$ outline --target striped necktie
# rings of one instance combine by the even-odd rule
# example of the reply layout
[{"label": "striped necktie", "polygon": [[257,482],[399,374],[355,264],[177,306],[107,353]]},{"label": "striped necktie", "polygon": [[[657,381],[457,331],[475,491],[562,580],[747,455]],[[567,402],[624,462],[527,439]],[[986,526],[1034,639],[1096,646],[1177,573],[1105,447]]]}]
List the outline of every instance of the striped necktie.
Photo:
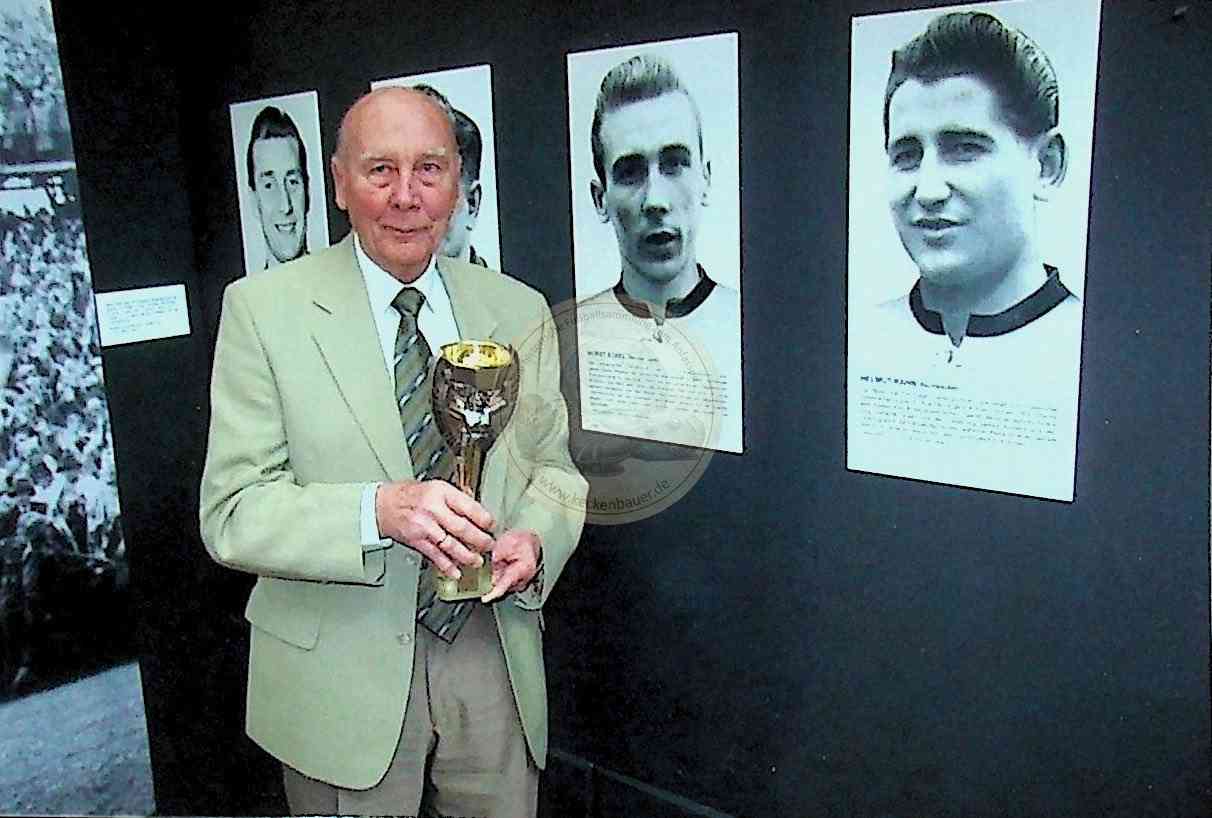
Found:
[{"label": "striped necktie", "polygon": [[[416,480],[448,478],[453,470],[453,455],[442,437],[432,415],[432,354],[428,344],[418,328],[417,317],[425,296],[414,287],[405,287],[391,302],[401,317],[395,345],[394,369],[397,403]],[[417,621],[444,641],[452,642],[472,611],[473,600],[450,603],[437,599],[435,569],[427,563],[423,569],[418,589]]]}]

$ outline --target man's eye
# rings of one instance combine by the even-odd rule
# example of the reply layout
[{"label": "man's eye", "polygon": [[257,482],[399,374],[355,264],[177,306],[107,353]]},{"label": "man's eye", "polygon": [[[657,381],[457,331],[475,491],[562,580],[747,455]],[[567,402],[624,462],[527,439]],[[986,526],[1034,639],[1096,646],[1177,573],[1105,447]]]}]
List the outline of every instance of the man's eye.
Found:
[{"label": "man's eye", "polygon": [[367,171],[367,177],[371,183],[377,186],[383,186],[389,184],[390,180],[390,167],[385,164],[378,164],[369,167]]},{"label": "man's eye", "polygon": [[971,140],[963,140],[954,142],[946,146],[945,150],[948,157],[958,161],[966,161],[978,158],[984,155],[988,152],[987,147],[982,142]]},{"label": "man's eye", "polygon": [[288,176],[287,181],[288,185],[294,188],[302,188],[302,178],[297,175],[293,175],[289,177]]},{"label": "man's eye", "polygon": [[689,167],[689,163],[678,160],[667,160],[663,159],[660,163],[660,171],[663,176],[675,176],[679,175]]},{"label": "man's eye", "polygon": [[661,154],[659,167],[662,175],[671,176],[675,176],[680,174],[691,166],[691,154],[685,150],[678,149],[665,151]]},{"label": "man's eye", "polygon": [[624,185],[632,185],[641,183],[646,178],[646,164],[641,160],[637,159],[623,159],[616,163],[612,170],[612,178],[616,183]]},{"label": "man's eye", "polygon": [[890,166],[897,170],[910,170],[916,167],[920,164],[921,155],[919,150],[911,148],[900,148],[889,151],[889,158]]}]

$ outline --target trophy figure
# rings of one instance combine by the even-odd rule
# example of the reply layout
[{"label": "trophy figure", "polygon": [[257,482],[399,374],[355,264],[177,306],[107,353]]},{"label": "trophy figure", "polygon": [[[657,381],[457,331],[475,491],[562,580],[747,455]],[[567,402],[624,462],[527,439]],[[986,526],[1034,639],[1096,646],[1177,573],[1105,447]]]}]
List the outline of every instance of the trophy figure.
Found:
[{"label": "trophy figure", "polygon": [[[490,341],[472,341],[464,340],[443,346],[435,365],[432,390],[433,415],[438,427],[454,456],[454,472],[451,481],[455,486],[478,501],[483,468],[487,452],[503,431],[516,406],[519,384],[519,364],[512,348]],[[462,568],[462,577],[457,580],[439,575],[437,579],[437,596],[445,602],[477,598],[489,592],[492,587],[491,555],[485,553],[483,565],[478,569]]]}]

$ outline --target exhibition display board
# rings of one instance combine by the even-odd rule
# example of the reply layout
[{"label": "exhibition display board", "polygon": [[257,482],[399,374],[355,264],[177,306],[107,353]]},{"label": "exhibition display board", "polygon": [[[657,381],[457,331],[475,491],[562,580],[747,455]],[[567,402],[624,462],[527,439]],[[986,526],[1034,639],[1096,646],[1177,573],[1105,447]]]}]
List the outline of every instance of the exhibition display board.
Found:
[{"label": "exhibition display board", "polygon": [[[856,283],[857,225],[875,221],[896,242],[890,198],[876,190],[856,201],[853,80],[881,92],[891,62],[853,63],[863,20],[939,4],[859,0],[852,2],[676,3],[654,17],[625,2],[445,7],[436,26],[393,3],[315,3],[256,2],[220,19],[187,10],[181,26],[87,9],[57,17],[96,290],[184,284],[193,333],[104,351],[120,494],[138,612],[144,688],[158,809],[167,814],[270,814],[283,808],[276,766],[242,734],[248,627],[242,616],[251,578],[211,564],[197,534],[197,488],[206,436],[209,371],[223,287],[246,274],[246,239],[273,229],[245,225],[258,208],[238,168],[248,146],[238,104],[304,99],[319,128],[302,125],[313,177],[331,156],[342,111],[373,82],[483,65],[493,150],[493,250],[488,261],[543,292],[575,331],[578,297],[615,292],[578,279],[577,229],[617,240],[624,269],[626,231],[603,177],[599,209],[582,158],[591,138],[570,110],[613,63],[574,88],[577,55],[676,41],[728,42],[736,55],[712,65],[736,79],[736,131],[710,147],[673,152],[689,167],[710,159],[710,195],[736,195],[736,269],[714,283],[738,293],[740,355],[727,405],[743,423],[703,459],[673,437],[582,424],[576,332],[560,333],[575,444],[600,507],[544,612],[553,757],[542,783],[545,815],[1206,815],[1209,793],[1209,331],[1212,155],[1200,148],[1211,125],[1212,6],[1134,1],[1090,5],[1097,27],[1083,30],[1083,58],[1097,66],[1092,132],[1071,137],[1083,162],[1082,238],[1059,276],[1080,301],[1069,438],[1036,475],[1004,474],[987,461],[962,481],[930,469],[847,461],[854,428],[855,350],[851,312]],[[308,220],[326,219],[325,240],[338,241],[349,228],[334,202],[310,200]],[[671,257],[686,235],[672,228],[644,235]],[[668,469],[681,468],[678,496],[658,503]],[[618,475],[657,475],[659,480],[621,492]],[[862,136],[880,163],[878,118]],[[311,196],[332,196],[331,179],[311,179]],[[575,224],[570,203],[605,223]],[[612,519],[607,502],[631,506]]]}]

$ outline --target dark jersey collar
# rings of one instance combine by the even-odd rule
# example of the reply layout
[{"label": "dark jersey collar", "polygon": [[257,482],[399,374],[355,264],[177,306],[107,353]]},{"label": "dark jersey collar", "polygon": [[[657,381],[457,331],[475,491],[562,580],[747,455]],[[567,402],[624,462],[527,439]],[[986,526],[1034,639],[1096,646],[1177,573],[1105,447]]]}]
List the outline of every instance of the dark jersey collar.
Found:
[{"label": "dark jersey collar", "polygon": [[[1072,294],[1060,281],[1057,268],[1044,264],[1047,278],[1044,284],[1033,293],[1004,311],[994,314],[971,314],[966,335],[972,337],[991,337],[1005,334],[1021,328],[1046,314]],[[923,329],[934,334],[945,334],[940,314],[925,307],[920,290],[920,278],[909,293],[909,304],[914,317]]]},{"label": "dark jersey collar", "polygon": [[[706,273],[702,265],[696,265],[700,277],[694,288],[683,298],[670,300],[666,306],[666,318],[678,318],[686,316],[703,303],[717,285]],[[620,304],[631,314],[640,318],[650,318],[651,314],[648,305],[644,302],[632,298],[625,290],[621,278],[613,288],[613,292]]]}]

